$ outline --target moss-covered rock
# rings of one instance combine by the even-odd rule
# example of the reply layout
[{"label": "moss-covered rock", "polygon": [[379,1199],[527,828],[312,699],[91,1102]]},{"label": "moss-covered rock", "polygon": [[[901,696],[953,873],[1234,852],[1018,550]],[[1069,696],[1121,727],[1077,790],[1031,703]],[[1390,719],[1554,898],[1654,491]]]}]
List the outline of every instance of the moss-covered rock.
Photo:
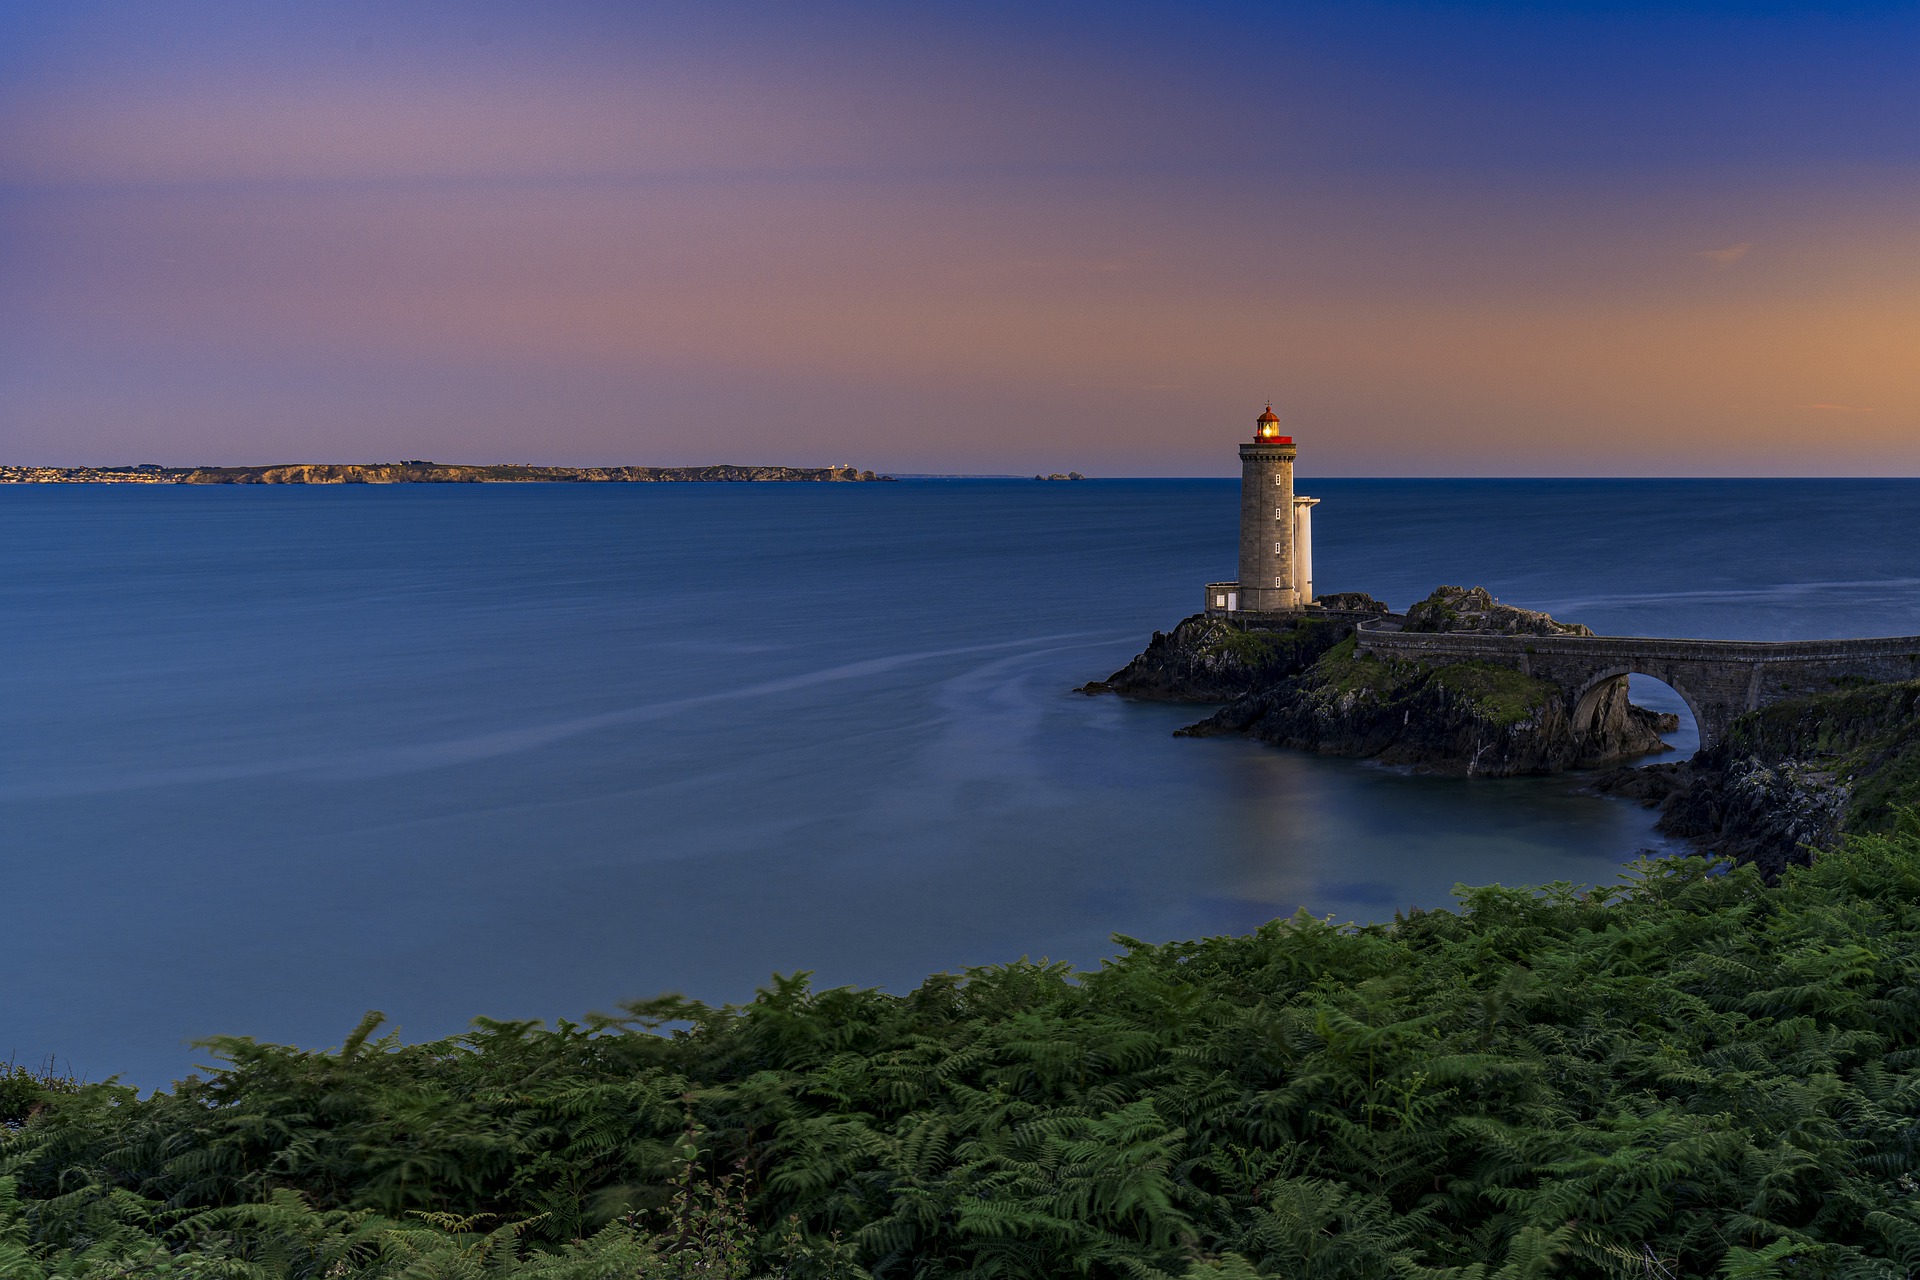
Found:
[{"label": "moss-covered rock", "polygon": [[1661,746],[1651,715],[1629,706],[1623,696],[1601,708],[1593,734],[1576,738],[1561,693],[1553,684],[1493,665],[1461,663],[1438,667],[1395,662],[1359,651],[1351,636],[1332,647],[1302,673],[1237,700],[1208,719],[1180,732],[1192,736],[1240,733],[1283,746],[1412,766],[1431,772],[1492,776],[1550,772],[1642,755]]},{"label": "moss-covered rock", "polygon": [[1436,667],[1392,662],[1359,651],[1353,636],[1355,619],[1376,618],[1414,630],[1442,630],[1514,635],[1591,635],[1586,627],[1497,603],[1484,588],[1440,587],[1401,620],[1364,592],[1319,599],[1335,616],[1302,615],[1288,627],[1263,627],[1215,615],[1190,616],[1170,633],[1155,633],[1146,651],[1105,681],[1082,686],[1085,693],[1107,692],[1160,701],[1227,702],[1219,713],[1181,732],[1196,736],[1238,732],[1290,747],[1368,758],[1444,773],[1506,775],[1610,764],[1661,749],[1660,732],[1674,727],[1668,719],[1629,705],[1624,679],[1606,692],[1588,733],[1575,736],[1562,692],[1552,684],[1500,666],[1468,662]]},{"label": "moss-covered rock", "polygon": [[1352,623],[1338,619],[1303,618],[1287,629],[1265,628],[1202,613],[1185,619],[1170,633],[1155,632],[1146,650],[1109,678],[1083,686],[1080,691],[1091,694],[1110,692],[1146,700],[1180,702],[1226,702],[1299,673],[1352,632]]}]

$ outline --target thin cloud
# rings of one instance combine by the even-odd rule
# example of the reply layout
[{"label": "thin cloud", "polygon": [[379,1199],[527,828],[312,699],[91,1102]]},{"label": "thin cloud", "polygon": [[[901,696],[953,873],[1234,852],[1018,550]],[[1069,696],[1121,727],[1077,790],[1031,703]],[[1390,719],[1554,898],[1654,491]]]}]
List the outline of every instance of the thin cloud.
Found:
[{"label": "thin cloud", "polygon": [[1751,242],[1744,242],[1723,248],[1698,251],[1696,256],[1704,258],[1723,268],[1730,266],[1744,258],[1755,245]]}]

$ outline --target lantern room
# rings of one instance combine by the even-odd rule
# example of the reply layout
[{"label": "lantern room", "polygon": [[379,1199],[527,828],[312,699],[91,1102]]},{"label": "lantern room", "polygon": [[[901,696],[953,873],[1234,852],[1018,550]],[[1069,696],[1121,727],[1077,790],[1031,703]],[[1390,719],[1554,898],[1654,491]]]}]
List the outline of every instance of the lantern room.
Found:
[{"label": "lantern room", "polygon": [[1269,403],[1262,414],[1256,420],[1255,443],[1290,444],[1294,443],[1291,436],[1282,435],[1280,431],[1280,420]]}]

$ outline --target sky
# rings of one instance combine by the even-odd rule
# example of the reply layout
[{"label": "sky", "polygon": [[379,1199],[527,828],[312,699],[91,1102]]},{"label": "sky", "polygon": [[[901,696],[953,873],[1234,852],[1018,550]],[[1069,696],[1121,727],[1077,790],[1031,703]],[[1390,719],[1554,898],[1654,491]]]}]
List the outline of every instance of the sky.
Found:
[{"label": "sky", "polygon": [[993,3],[929,4],[708,0],[691,3],[0,2],[0,464],[182,465],[403,459],[570,464],[845,463],[893,472],[1223,475],[1269,399],[1301,443],[1301,475],[1920,475],[1920,4]]}]

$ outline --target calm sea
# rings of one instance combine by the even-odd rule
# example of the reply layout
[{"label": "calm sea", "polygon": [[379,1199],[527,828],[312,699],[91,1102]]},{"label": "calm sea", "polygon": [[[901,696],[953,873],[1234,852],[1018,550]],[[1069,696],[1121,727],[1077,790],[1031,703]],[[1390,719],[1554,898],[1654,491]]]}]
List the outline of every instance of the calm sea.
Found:
[{"label": "calm sea", "polygon": [[[4,487],[0,496],[0,1053],[155,1085],[189,1067],[188,1039],[220,1032],[332,1045],[366,1008],[386,1009],[412,1038],[455,1031],[471,1016],[568,1016],[673,989],[714,1001],[745,998],[774,971],[814,970],[818,981],[908,987],[928,972],[1031,956],[1097,963],[1117,932],[1155,941],[1245,929],[1298,908],[1360,921],[1447,901],[1456,882],[1610,881],[1636,850],[1660,845],[1643,810],[1576,792],[1577,779],[1447,781],[1231,741],[1172,738],[1197,711],[1075,696],[1195,607],[1203,581],[1232,575],[1238,486],[1224,481],[922,482],[883,485],[421,486],[378,488]],[[1920,482],[1316,481],[1316,561],[1321,590],[1367,590],[1401,608],[1439,583],[1474,584],[1605,632],[1771,638],[1920,633]]]}]

